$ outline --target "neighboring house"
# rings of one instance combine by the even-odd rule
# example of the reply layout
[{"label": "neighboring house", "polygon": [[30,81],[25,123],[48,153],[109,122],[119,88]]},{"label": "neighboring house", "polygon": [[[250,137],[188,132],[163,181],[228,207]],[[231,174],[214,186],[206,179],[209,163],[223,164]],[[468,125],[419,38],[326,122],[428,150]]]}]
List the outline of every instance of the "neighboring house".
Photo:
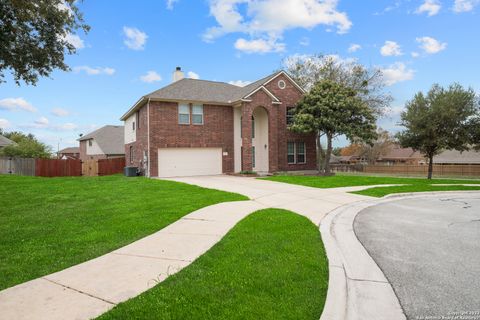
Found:
[{"label": "neighboring house", "polygon": [[58,159],[64,159],[62,160],[73,159],[79,159],[80,157],[80,148],[78,147],[69,147],[71,148],[66,148],[59,151],[57,154]]},{"label": "neighboring house", "polygon": [[147,176],[158,177],[205,175],[253,171],[262,173],[282,171],[311,170],[316,168],[316,155],[315,134],[300,134],[289,131],[286,126],[292,121],[292,110],[304,93],[303,89],[297,84],[282,70],[242,88],[228,83],[183,78],[183,72],[178,67],[174,74],[174,83],[142,97],[121,118],[125,123],[125,150],[127,165],[138,166]]},{"label": "neighboring house", "polygon": [[389,165],[404,164],[414,165],[425,164],[425,157],[419,152],[415,151],[411,148],[403,148],[398,145],[393,145],[385,154],[378,157],[376,163],[379,164]]},{"label": "neighboring house", "polygon": [[0,136],[0,150],[5,147],[11,145],[15,143],[15,142],[1,135]]},{"label": "neighboring house", "polygon": [[433,162],[435,164],[463,164],[480,165],[480,152],[474,150],[461,152],[454,150],[446,150],[435,156],[434,155]]},{"label": "neighboring house", "polygon": [[80,158],[82,161],[95,159],[93,160],[124,157],[125,156],[124,135],[124,126],[119,126],[107,125],[86,135],[85,135],[78,139],[80,143]]}]

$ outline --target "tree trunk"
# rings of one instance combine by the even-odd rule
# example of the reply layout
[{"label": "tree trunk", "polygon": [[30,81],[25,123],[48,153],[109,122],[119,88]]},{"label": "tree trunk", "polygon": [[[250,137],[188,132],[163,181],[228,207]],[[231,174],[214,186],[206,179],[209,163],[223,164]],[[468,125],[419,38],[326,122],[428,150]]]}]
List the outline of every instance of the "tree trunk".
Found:
[{"label": "tree trunk", "polygon": [[327,133],[327,148],[325,158],[325,175],[327,175],[327,176],[331,174],[330,167],[330,161],[332,150],[332,139],[333,139],[331,134]]},{"label": "tree trunk", "polygon": [[429,159],[428,174],[427,179],[432,179],[433,167],[433,154],[430,154],[428,155]]},{"label": "tree trunk", "polygon": [[316,142],[317,146],[317,164],[318,172],[320,173],[324,173],[325,166],[324,165],[324,159],[325,157],[323,149],[321,144],[321,140],[320,140],[322,135],[320,131],[318,131],[317,134]]}]

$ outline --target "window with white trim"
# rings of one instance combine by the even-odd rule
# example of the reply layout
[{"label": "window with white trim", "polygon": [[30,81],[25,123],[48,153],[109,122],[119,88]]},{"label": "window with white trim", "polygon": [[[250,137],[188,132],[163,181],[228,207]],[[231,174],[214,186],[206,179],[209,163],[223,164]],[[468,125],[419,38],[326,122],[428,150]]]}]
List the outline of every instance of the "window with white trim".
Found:
[{"label": "window with white trim", "polygon": [[294,117],[295,111],[295,107],[287,107],[286,110],[286,124],[289,125],[293,124]]},{"label": "window with white trim", "polygon": [[306,163],[305,148],[305,143],[303,142],[297,142],[296,145],[296,159],[298,164],[302,164]]},{"label": "window with white trim", "polygon": [[186,124],[186,125],[190,124],[190,106],[187,104],[179,104],[178,107],[178,123],[181,124]]},{"label": "window with white trim", "polygon": [[287,158],[288,164],[295,164],[295,143],[293,142],[288,142],[287,145]]},{"label": "window with white trim", "polygon": [[305,164],[306,162],[306,149],[305,142],[287,142],[287,160],[288,164]]},{"label": "window with white trim", "polygon": [[197,125],[202,125],[204,124],[203,105],[193,105],[192,108],[192,124]]}]

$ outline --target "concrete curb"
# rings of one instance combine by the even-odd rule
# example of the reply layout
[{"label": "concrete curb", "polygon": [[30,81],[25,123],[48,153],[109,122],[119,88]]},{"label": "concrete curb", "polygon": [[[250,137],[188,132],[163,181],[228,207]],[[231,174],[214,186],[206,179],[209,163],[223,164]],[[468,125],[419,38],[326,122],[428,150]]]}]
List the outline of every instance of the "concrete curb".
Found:
[{"label": "concrete curb", "polygon": [[330,212],[321,222],[319,226],[329,262],[329,286],[325,306],[320,320],[353,320],[360,319],[381,320],[385,319],[396,320],[405,320],[406,316],[392,287],[381,270],[357,238],[355,234],[353,226],[356,216],[363,210],[369,207],[383,203],[395,201],[402,199],[423,198],[440,194],[451,195],[458,195],[466,193],[478,193],[478,191],[446,191],[442,192],[434,192],[391,194],[379,199],[368,200],[345,205]]}]

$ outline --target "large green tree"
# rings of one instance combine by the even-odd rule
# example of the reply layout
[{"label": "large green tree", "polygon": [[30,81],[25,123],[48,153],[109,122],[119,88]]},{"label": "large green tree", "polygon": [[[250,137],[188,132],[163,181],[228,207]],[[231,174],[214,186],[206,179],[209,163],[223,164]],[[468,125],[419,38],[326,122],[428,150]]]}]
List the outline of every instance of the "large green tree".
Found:
[{"label": "large green tree", "polygon": [[318,145],[321,138],[324,134],[327,141],[327,146],[324,157],[319,155],[323,150],[321,146],[317,145],[318,168],[320,173],[330,176],[330,159],[333,147],[332,143],[335,138],[343,134],[352,141],[359,139],[363,141],[370,142],[376,138],[376,114],[360,96],[356,90],[343,84],[330,80],[319,80],[311,89],[308,93],[304,95],[297,105],[293,123],[290,127],[293,131],[308,133],[316,133]]},{"label": "large green tree", "polygon": [[76,0],[0,0],[0,82],[4,82],[5,71],[11,71],[18,86],[22,80],[24,83],[36,85],[39,77],[49,76],[54,69],[70,70],[64,61],[65,53],[72,54],[76,52],[76,48],[71,39],[76,30],[81,29],[86,32],[90,29],[84,22],[83,18],[76,4]]},{"label": "large green tree", "polygon": [[455,83],[446,88],[434,84],[426,95],[421,92],[417,93],[412,100],[407,102],[406,109],[401,115],[401,125],[406,128],[396,136],[403,147],[410,147],[423,153],[429,160],[428,179],[432,179],[433,165],[433,157],[445,149],[463,151],[480,145],[479,127],[480,123],[480,112],[479,101],[473,89],[465,89],[460,85]]},{"label": "large green tree", "polygon": [[10,132],[3,132],[0,128],[0,134],[15,142],[16,143],[5,147],[0,150],[0,156],[16,157],[25,158],[50,158],[52,151],[50,147],[43,143],[39,141],[31,134],[25,134],[21,132],[16,131]]}]

